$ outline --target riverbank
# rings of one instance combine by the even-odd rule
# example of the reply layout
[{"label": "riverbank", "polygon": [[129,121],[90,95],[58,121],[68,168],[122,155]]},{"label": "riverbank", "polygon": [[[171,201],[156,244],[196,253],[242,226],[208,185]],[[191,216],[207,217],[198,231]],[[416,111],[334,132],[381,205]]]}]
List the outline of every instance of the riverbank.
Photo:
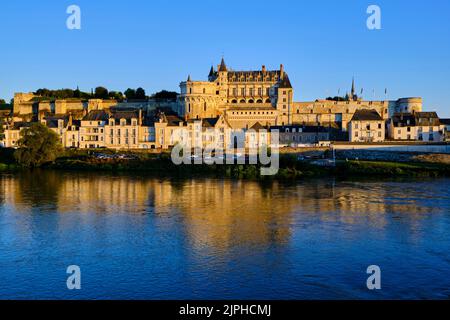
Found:
[{"label": "riverbank", "polygon": [[[88,151],[68,151],[54,162],[44,165],[42,169],[53,170],[128,172],[136,172],[157,177],[173,177],[177,178],[198,177],[206,177],[263,180],[294,180],[312,177],[322,177],[331,176],[342,177],[363,176],[386,177],[450,177],[450,165],[447,161],[439,162],[434,155],[431,160],[426,156],[415,158],[410,161],[403,162],[391,161],[357,160],[337,160],[334,167],[331,162],[324,160],[311,159],[293,154],[281,153],[278,173],[273,176],[260,176],[261,165],[239,164],[225,165],[221,164],[205,165],[175,165],[171,160],[169,153],[121,153],[109,152],[95,153]],[[15,163],[10,153],[0,161],[0,171],[15,171],[24,169]]]},{"label": "riverbank", "polygon": [[352,176],[394,176],[429,177],[450,176],[450,165],[414,162],[404,163],[373,161],[337,161],[335,167],[322,166],[305,161],[300,161],[289,159],[280,159],[280,167],[276,176],[260,176],[260,165],[215,165],[175,165],[168,159],[161,158],[143,161],[139,160],[115,161],[97,161],[93,162],[69,159],[58,161],[46,167],[50,169],[64,170],[115,171],[136,171],[162,177],[196,177],[200,176],[236,178],[243,179],[299,179],[307,177],[314,177],[335,176],[339,177]]}]

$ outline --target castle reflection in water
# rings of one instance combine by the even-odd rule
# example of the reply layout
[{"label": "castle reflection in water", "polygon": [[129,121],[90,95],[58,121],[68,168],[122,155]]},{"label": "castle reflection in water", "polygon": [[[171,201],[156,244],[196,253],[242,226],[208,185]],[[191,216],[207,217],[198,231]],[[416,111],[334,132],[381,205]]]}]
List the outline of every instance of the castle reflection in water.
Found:
[{"label": "castle reflection in water", "polygon": [[[52,212],[81,215],[90,213],[112,215],[122,214],[147,215],[154,215],[160,223],[157,227],[170,229],[171,222],[182,223],[193,245],[225,248],[237,243],[280,243],[287,242],[294,232],[308,228],[308,224],[316,222],[337,222],[349,225],[362,225],[370,224],[372,228],[383,228],[392,221],[393,215],[400,215],[414,229],[423,214],[429,214],[435,207],[416,203],[427,198],[427,191],[423,190],[420,198],[404,197],[417,188],[417,184],[402,184],[402,188],[395,188],[396,183],[391,181],[392,188],[386,188],[386,183],[378,183],[338,182],[339,187],[334,180],[317,180],[294,184],[285,184],[278,182],[264,184],[248,181],[214,180],[201,179],[197,180],[172,181],[127,175],[115,175],[92,173],[72,173],[52,171],[35,171],[0,176],[0,205],[6,208],[11,207],[14,211],[26,214]],[[430,189],[429,200],[434,199]]]}]

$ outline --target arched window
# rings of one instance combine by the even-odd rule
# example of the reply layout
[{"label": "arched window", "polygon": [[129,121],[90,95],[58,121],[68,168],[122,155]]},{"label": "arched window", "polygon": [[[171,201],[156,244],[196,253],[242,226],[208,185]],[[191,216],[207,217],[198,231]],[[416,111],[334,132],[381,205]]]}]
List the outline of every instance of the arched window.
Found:
[{"label": "arched window", "polygon": [[252,103],[254,103],[254,101],[255,100],[251,99],[247,102]]},{"label": "arched window", "polygon": [[257,102],[258,103],[263,103],[262,99],[258,99]]},{"label": "arched window", "polygon": [[237,102],[236,98],[235,100],[234,98],[232,101],[233,104],[236,104]]},{"label": "arched window", "polygon": [[241,98],[240,103],[245,103],[246,102],[243,98],[242,100]]},{"label": "arched window", "polygon": [[266,103],[271,103],[271,99],[266,99]]}]

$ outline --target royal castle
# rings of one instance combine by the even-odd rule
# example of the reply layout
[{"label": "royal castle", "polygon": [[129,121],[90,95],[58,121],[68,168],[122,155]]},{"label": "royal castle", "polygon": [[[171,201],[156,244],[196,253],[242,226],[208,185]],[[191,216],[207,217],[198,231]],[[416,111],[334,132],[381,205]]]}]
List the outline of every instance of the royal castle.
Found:
[{"label": "royal castle", "polygon": [[[194,80],[189,77],[180,83],[180,91],[177,100],[161,104],[150,100],[137,102],[94,99],[83,100],[75,99],[43,101],[31,93],[15,93],[13,111],[7,116],[4,146],[15,146],[21,130],[32,122],[37,121],[59,127],[56,131],[62,136],[63,145],[67,147],[131,149],[140,148],[169,148],[184,139],[181,131],[212,128],[222,133],[226,131],[269,130],[281,130],[281,138],[288,145],[297,144],[301,142],[316,143],[320,140],[346,139],[355,142],[381,142],[387,139],[408,140],[441,141],[445,139],[445,125],[434,112],[422,112],[422,98],[401,98],[397,100],[368,101],[357,95],[354,81],[345,97],[304,102],[294,102],[294,90],[288,74],[282,65],[276,70],[269,70],[264,66],[255,71],[237,71],[228,66],[223,58],[219,65],[211,67],[206,80]],[[207,138],[226,144],[230,136],[220,134]],[[407,118],[415,121],[403,122]],[[342,134],[331,134],[331,130]],[[404,128],[415,126],[414,130]]]}]

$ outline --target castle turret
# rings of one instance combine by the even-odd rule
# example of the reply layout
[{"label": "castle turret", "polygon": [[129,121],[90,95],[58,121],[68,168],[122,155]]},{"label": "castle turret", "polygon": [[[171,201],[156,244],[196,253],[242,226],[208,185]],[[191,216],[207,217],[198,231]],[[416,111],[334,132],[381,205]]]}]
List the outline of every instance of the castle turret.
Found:
[{"label": "castle turret", "polygon": [[222,102],[225,103],[228,95],[228,69],[225,63],[224,58],[222,58],[221,63],[219,66],[218,71],[218,77],[216,81],[217,81],[219,94],[222,99]]},{"label": "castle turret", "polygon": [[224,58],[222,58],[221,63],[219,67],[219,72],[226,72],[228,71],[225,63]]},{"label": "castle turret", "polygon": [[208,81],[212,82],[213,81],[215,80],[215,76],[216,74],[213,66],[212,65],[208,76]]},{"label": "castle turret", "polygon": [[279,110],[280,114],[278,121],[280,125],[288,125],[292,124],[292,115],[293,93],[293,88],[287,74],[285,74],[283,65],[281,65],[280,70],[281,75],[281,79],[278,85],[277,102],[277,109]]}]

